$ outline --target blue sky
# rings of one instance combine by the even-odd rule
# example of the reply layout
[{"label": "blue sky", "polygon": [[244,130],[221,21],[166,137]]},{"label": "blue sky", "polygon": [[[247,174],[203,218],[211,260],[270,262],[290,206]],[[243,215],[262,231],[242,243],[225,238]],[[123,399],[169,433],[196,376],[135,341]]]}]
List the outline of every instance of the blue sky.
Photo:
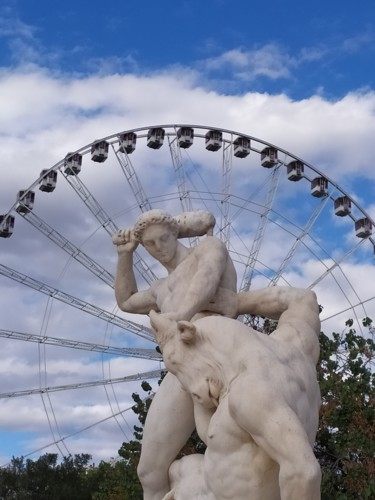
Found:
[{"label": "blue sky", "polygon": [[[58,163],[68,151],[76,151],[95,140],[121,131],[153,125],[186,123],[232,130],[272,143],[325,173],[332,181],[332,198],[338,195],[337,186],[347,192],[374,220],[375,173],[372,162],[375,155],[375,6],[372,0],[353,2],[332,1],[301,2],[226,0],[171,2],[111,2],[3,0],[0,9],[0,147],[2,152],[0,194],[0,213],[8,213],[18,190],[32,185],[41,171]],[[291,183],[281,174],[272,214],[264,237],[254,283],[264,287],[271,272],[281,269],[289,251],[301,235],[303,241],[281,278],[294,286],[310,286],[328,267],[340,263],[315,289],[324,306],[325,329],[340,329],[349,315],[375,317],[374,290],[375,270],[372,245],[355,237],[352,220],[333,216],[331,199],[320,201],[310,196],[308,182]],[[118,384],[107,392],[101,387],[19,398],[0,399],[0,466],[12,457],[28,454],[34,458],[45,451],[67,453],[91,452],[96,460],[115,456],[123,440],[131,436],[132,417],[107,418],[131,405],[131,392],[139,389],[139,381],[129,385]],[[0,369],[4,392],[119,377],[155,368],[143,360],[97,356],[78,351],[2,339]],[[0,329],[134,347],[137,339],[67,306],[56,303],[0,275]],[[0,240],[1,263],[111,312],[114,308],[113,290],[105,288],[17,215],[14,236]],[[36,195],[35,213],[114,274],[116,257],[108,235],[88,216],[82,203],[59,178],[55,193]],[[253,153],[247,160],[233,159],[232,241],[239,271],[254,241],[258,222],[252,217],[261,213],[273,173],[259,167],[259,157]],[[113,155],[104,165],[93,164],[85,156],[82,176],[118,226],[133,224],[138,208],[128,187],[126,191]],[[168,147],[151,152],[140,139],[132,160],[147,197],[174,212],[182,209],[169,193],[176,192]],[[190,189],[201,193],[221,190],[221,156],[199,148],[199,138],[183,157]],[[220,200],[210,197],[207,204],[220,222]],[[73,433],[64,446],[46,446]],[[247,205],[237,218],[235,205]],[[78,429],[103,421],[81,434]],[[307,235],[302,233],[315,216]],[[129,318],[143,324],[144,317]]]},{"label": "blue sky", "polygon": [[109,2],[107,6],[98,1],[90,2],[90,8],[85,1],[69,1],[59,4],[45,0],[36,1],[3,1],[0,31],[2,35],[0,61],[4,67],[30,61],[63,72],[85,74],[114,71],[147,73],[175,66],[190,67],[204,72],[210,81],[216,81],[218,88],[226,92],[266,91],[271,93],[286,92],[290,97],[300,99],[319,93],[331,98],[341,97],[353,89],[374,87],[374,73],[371,69],[375,51],[374,36],[374,6],[371,0],[361,1],[360,6],[354,2],[320,1],[308,3],[275,1],[231,2],[226,0],[173,2],[168,0],[161,2]]}]

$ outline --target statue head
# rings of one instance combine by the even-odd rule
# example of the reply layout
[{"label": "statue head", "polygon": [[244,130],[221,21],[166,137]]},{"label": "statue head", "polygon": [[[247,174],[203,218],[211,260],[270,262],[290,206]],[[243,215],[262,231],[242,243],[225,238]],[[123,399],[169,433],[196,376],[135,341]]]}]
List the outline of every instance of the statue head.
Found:
[{"label": "statue head", "polygon": [[177,248],[177,241],[179,229],[177,221],[168,213],[158,209],[154,209],[144,213],[139,216],[133,228],[134,238],[140,242],[153,257],[163,264],[170,262],[175,256]]},{"label": "statue head", "polygon": [[138,218],[133,228],[134,236],[136,240],[143,244],[143,234],[146,229],[151,226],[156,225],[163,225],[170,228],[171,232],[177,237],[179,230],[178,224],[177,220],[173,218],[170,214],[162,210],[154,209],[141,214]]}]

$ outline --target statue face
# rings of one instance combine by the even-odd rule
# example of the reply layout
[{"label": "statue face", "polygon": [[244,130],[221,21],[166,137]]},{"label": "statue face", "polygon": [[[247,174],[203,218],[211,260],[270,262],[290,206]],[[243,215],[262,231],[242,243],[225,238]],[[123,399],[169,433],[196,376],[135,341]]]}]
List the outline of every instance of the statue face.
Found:
[{"label": "statue face", "polygon": [[144,230],[142,237],[142,244],[152,257],[153,257],[163,264],[169,263],[175,256],[177,248],[177,237],[168,225],[164,224],[154,224],[156,225],[151,225]]}]

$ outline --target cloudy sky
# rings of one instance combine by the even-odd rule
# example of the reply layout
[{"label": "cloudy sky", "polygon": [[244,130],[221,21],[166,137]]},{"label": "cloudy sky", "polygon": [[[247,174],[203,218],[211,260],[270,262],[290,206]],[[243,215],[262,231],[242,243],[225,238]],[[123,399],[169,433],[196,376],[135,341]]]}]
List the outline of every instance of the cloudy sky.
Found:
[{"label": "cloudy sky", "polygon": [[[136,151],[129,156],[144,198],[150,206],[164,208],[176,214],[182,211],[171,154],[176,124],[194,124],[196,136],[193,146],[178,153],[192,207],[214,211],[217,222],[216,235],[225,234],[241,283],[251,256],[255,256],[252,287],[265,286],[277,275],[279,284],[311,287],[318,293],[324,330],[342,329],[346,318],[362,319],[365,315],[375,318],[375,275],[373,242],[356,237],[352,218],[334,216],[333,200],[345,193],[353,200],[353,218],[375,218],[374,188],[375,126],[375,8],[372,0],[362,0],[360,10],[354,2],[325,1],[303,2],[224,0],[173,2],[104,2],[3,0],[0,9],[0,115],[1,179],[0,214],[11,212],[17,192],[35,184],[35,220],[42,221],[108,272],[109,282],[115,271],[116,255],[110,237],[110,228],[131,226],[139,212],[139,197],[134,196],[115,155],[118,133],[139,128]],[[154,344],[113,323],[87,313],[9,278],[10,269],[19,277],[24,275],[53,288],[60,297],[75,296],[82,304],[91,304],[122,321],[129,320],[147,328],[147,318],[120,315],[115,307],[113,289],[71,257],[13,210],[16,219],[13,236],[0,239],[0,300],[1,333],[0,464],[6,464],[13,455],[37,457],[46,452],[91,453],[96,461],[116,456],[121,443],[132,436],[131,392],[140,390],[140,381],[72,389],[68,386],[124,377],[160,368],[160,362],[51,345],[55,338],[116,347],[154,348]],[[60,172],[54,193],[41,193],[37,184],[41,170],[60,165],[66,153],[79,150],[84,154],[80,178],[99,207],[110,217],[111,225],[104,228]],[[106,163],[91,162],[87,145],[106,136],[112,144]],[[232,157],[231,141],[240,134],[251,136],[253,151],[246,159]],[[224,129],[224,146],[216,153],[205,150],[204,135],[209,128]],[[146,147],[147,129],[164,124],[167,134],[162,148],[155,150]],[[278,146],[278,168],[261,168],[258,152],[267,144]],[[310,196],[310,182],[318,171],[329,179],[328,196],[320,199]],[[285,165],[297,157],[305,163],[305,177],[299,183],[287,180]],[[49,343],[25,342],[25,334],[50,338]],[[40,389],[62,387],[66,389],[40,394]],[[231,222],[227,233],[219,230],[225,221]],[[155,273],[161,273],[153,261],[147,261]]]}]

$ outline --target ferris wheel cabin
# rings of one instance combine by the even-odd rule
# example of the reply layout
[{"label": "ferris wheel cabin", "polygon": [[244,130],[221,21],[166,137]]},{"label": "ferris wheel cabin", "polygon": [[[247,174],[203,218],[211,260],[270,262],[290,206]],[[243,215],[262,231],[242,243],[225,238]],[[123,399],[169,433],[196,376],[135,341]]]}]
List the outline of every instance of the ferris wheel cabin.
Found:
[{"label": "ferris wheel cabin", "polygon": [[11,236],[13,232],[14,227],[15,217],[11,215],[6,216],[4,215],[0,215],[0,237],[7,238]]},{"label": "ferris wheel cabin", "polygon": [[247,157],[250,153],[250,145],[251,143],[249,138],[243,137],[237,137],[233,142],[234,147],[233,152],[235,157],[242,158],[243,158]]},{"label": "ferris wheel cabin", "polygon": [[208,151],[218,151],[222,146],[223,139],[223,135],[221,131],[217,130],[209,130],[205,135],[205,146]]},{"label": "ferris wheel cabin", "polygon": [[364,238],[369,237],[372,233],[372,225],[371,221],[367,218],[363,218],[355,221],[355,228],[356,236],[360,238]]},{"label": "ferris wheel cabin", "polygon": [[129,132],[127,133],[121,134],[119,137],[119,144],[120,146],[119,151],[122,152],[126,152],[127,154],[131,154],[136,148],[137,134],[133,132]]},{"label": "ferris wheel cabin", "polygon": [[95,142],[91,147],[91,160],[95,162],[101,163],[105,161],[108,157],[109,147],[109,143],[106,141],[102,140],[102,141]]},{"label": "ferris wheel cabin", "polygon": [[295,182],[301,180],[304,172],[304,166],[302,162],[298,160],[295,160],[290,162],[287,166],[287,177],[290,181],[294,181]]},{"label": "ferris wheel cabin", "polygon": [[64,171],[66,175],[77,175],[80,173],[82,165],[82,155],[78,153],[72,154],[73,153],[68,153],[65,158],[64,161]]},{"label": "ferris wheel cabin", "polygon": [[347,196],[343,196],[334,200],[334,210],[336,215],[342,217],[347,215],[351,213],[351,201]]},{"label": "ferris wheel cabin", "polygon": [[272,147],[265,147],[261,152],[261,165],[266,168],[271,168],[275,166],[278,162],[278,150]]},{"label": "ferris wheel cabin", "polygon": [[164,140],[165,134],[165,130],[162,128],[152,128],[148,130],[147,139],[147,146],[153,149],[158,149],[162,147]]},{"label": "ferris wheel cabin", "polygon": [[39,189],[44,192],[51,192],[55,189],[57,181],[57,171],[53,170],[42,170],[40,174],[41,179],[39,182]]},{"label": "ferris wheel cabin", "polygon": [[17,200],[18,202],[16,207],[16,211],[21,214],[25,214],[30,212],[33,208],[35,199],[35,193],[32,191],[28,191],[22,190],[18,192],[17,196]]},{"label": "ferris wheel cabin", "polygon": [[317,177],[311,181],[311,194],[315,197],[323,197],[327,195],[328,193],[328,180],[323,177]]},{"label": "ferris wheel cabin", "polygon": [[194,129],[189,127],[182,127],[177,130],[177,137],[178,143],[181,148],[188,148],[193,144],[194,138]]}]

